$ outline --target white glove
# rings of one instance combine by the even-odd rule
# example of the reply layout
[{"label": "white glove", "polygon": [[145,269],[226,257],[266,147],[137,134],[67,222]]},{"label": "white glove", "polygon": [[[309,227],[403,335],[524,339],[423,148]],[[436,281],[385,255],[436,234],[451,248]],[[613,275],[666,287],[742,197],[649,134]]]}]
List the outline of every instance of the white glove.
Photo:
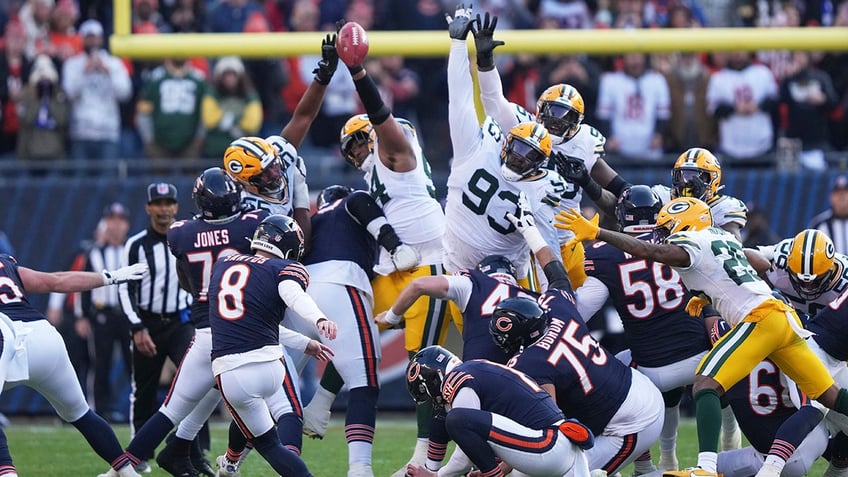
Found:
[{"label": "white glove", "polygon": [[411,247],[405,244],[400,244],[391,254],[391,259],[397,271],[408,271],[417,267],[420,261],[420,257],[417,251]]},{"label": "white glove", "polygon": [[140,280],[148,273],[148,265],[144,263],[137,263],[132,265],[120,268],[113,271],[104,270],[102,273],[104,277],[104,286],[107,285],[119,284],[131,281]]},{"label": "white glove", "polygon": [[519,193],[517,216],[511,213],[506,213],[506,218],[515,226],[517,230],[524,238],[534,253],[535,253],[547,245],[541,234],[535,224],[535,220],[528,200],[523,191]]}]

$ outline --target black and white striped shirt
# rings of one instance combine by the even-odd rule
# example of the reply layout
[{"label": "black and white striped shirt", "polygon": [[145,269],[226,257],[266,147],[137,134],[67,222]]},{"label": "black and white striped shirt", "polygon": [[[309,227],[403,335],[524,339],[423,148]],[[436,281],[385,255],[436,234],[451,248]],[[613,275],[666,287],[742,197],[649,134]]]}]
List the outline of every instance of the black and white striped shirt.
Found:
[{"label": "black and white striped shirt", "polygon": [[180,288],[176,266],[176,260],[168,248],[166,235],[157,232],[149,226],[147,229],[129,238],[124,247],[123,264],[148,263],[149,273],[139,282],[130,282],[119,285],[120,304],[133,326],[142,323],[138,311],[156,314],[168,314],[178,312],[188,307],[192,299],[188,292]]},{"label": "black and white striped shirt", "polygon": [[[75,316],[88,316],[93,311],[92,307],[96,310],[107,308],[116,308],[120,307],[118,287],[100,287],[81,294],[81,298],[75,301]],[[123,251],[123,245],[93,245],[86,255],[86,270],[100,273],[106,270],[115,270],[121,267]]]},{"label": "black and white striped shirt", "polygon": [[832,210],[828,210],[814,217],[810,223],[809,228],[819,230],[829,237],[833,243],[837,253],[848,254],[848,218],[839,218],[833,216]]}]

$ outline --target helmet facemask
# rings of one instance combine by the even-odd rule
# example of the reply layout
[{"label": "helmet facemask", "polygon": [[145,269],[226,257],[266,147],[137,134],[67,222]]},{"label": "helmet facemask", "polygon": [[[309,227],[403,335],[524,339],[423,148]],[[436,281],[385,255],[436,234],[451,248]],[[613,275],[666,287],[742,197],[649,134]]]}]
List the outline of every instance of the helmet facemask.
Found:
[{"label": "helmet facemask", "polygon": [[662,224],[657,224],[653,229],[653,241],[656,243],[665,243],[666,239],[671,235],[674,227],[674,221],[670,220]]},{"label": "helmet facemask", "polygon": [[673,178],[673,185],[671,193],[671,198],[686,197],[691,197],[706,201],[712,198],[712,191],[709,185],[712,180],[709,172],[698,169],[675,169],[672,174]]},{"label": "helmet facemask", "polygon": [[551,136],[554,143],[559,144],[569,139],[575,135],[584,116],[578,111],[568,106],[552,102],[544,102],[538,115],[538,119],[545,127]]},{"label": "helmet facemask", "polygon": [[[341,150],[346,162],[347,162],[354,167],[361,170],[367,156],[361,159],[357,158],[354,150],[355,146],[368,146],[370,142],[370,135],[368,129],[360,129],[344,137],[341,143]],[[370,145],[368,148],[370,154]]]},{"label": "helmet facemask", "polygon": [[502,154],[502,165],[501,169],[504,179],[514,182],[523,180],[535,174],[546,160],[545,154],[532,145],[517,137],[512,137],[504,146],[504,150]]},{"label": "helmet facemask", "polygon": [[279,156],[275,156],[267,166],[262,169],[262,172],[252,177],[249,182],[252,186],[256,188],[259,194],[275,199],[281,199],[287,187],[286,180],[283,171],[282,163]]},{"label": "helmet facemask", "polygon": [[816,299],[830,289],[836,276],[836,271],[834,266],[826,272],[820,275],[810,274],[810,275],[795,273],[790,270],[788,275],[793,288],[804,300],[812,300]]}]

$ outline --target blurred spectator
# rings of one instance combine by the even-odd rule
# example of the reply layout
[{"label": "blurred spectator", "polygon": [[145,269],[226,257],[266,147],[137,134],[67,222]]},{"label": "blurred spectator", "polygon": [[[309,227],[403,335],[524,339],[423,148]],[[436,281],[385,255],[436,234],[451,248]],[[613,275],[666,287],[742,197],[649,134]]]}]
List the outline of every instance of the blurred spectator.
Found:
[{"label": "blurred spectator", "polygon": [[[537,3],[538,9],[533,9],[536,13],[536,17],[541,21],[553,23],[557,28],[566,29],[590,29],[594,27],[594,20],[590,9],[585,0],[539,0],[541,1],[531,2],[531,8],[533,7],[532,3]],[[498,27],[500,30],[500,16]]]},{"label": "blurred spectator", "polygon": [[49,25],[51,13],[55,3],[54,0],[28,0],[21,8],[19,12],[19,18],[25,30],[27,40],[26,53],[29,58],[34,58],[36,54],[36,45],[39,43],[44,43],[48,42],[49,34]]},{"label": "blurred spectator", "polygon": [[809,228],[820,230],[828,236],[833,241],[836,252],[844,254],[848,254],[848,176],[844,175],[840,175],[833,182],[829,199],[831,208],[814,217],[809,224]]},{"label": "blurred spectator", "polygon": [[[848,52],[830,52],[819,62],[819,67],[829,75],[832,80],[835,89],[840,96],[839,104],[834,110],[831,115],[829,127],[830,131],[830,142],[834,148],[841,150],[848,148]],[[833,26],[848,27],[848,1],[843,1],[838,6]]]},{"label": "blurred spectator", "polygon": [[49,58],[45,55],[39,55],[36,59],[27,85],[22,92],[18,107],[19,131],[17,146],[17,158],[22,159],[62,159],[67,157],[66,138],[71,112],[69,100],[59,84],[58,74]]},{"label": "blurred spectator", "polygon": [[752,64],[750,52],[734,52],[729,54],[726,67],[712,75],[708,84],[707,93],[708,112],[714,115],[718,123],[719,143],[719,151],[738,165],[748,161],[750,165],[763,165],[761,158],[772,149],[774,138],[774,129],[771,115],[775,109],[777,102],[777,85],[772,74],[768,68],[759,64]]},{"label": "blurred spectator", "polygon": [[[129,382],[131,357],[130,338],[131,334],[129,322],[123,312],[119,299],[117,287],[104,287],[80,294],[79,307],[76,311],[77,320],[89,322],[81,325],[90,329],[93,337],[95,370],[94,379],[94,398],[96,412],[111,422],[125,422],[128,418],[119,412],[120,406],[116,399],[111,376],[113,368],[115,348],[124,361],[120,367],[124,373],[117,382],[125,386]],[[121,266],[123,248],[129,229],[129,212],[123,204],[115,202],[104,208],[101,222],[103,230],[101,240],[97,242],[88,250],[85,271],[101,272],[105,270],[112,270]]]},{"label": "blurred spectator", "polygon": [[207,89],[202,105],[202,121],[207,131],[203,148],[203,157],[220,159],[231,142],[243,136],[256,136],[262,126],[262,105],[258,96],[245,72],[244,65],[238,57],[229,56],[219,59],[215,65],[211,87]]},{"label": "blurred spectator", "polygon": [[783,80],[780,86],[780,101],[786,109],[786,127],[784,137],[801,140],[800,164],[805,168],[823,171],[827,166],[823,153],[829,149],[828,138],[828,125],[829,113],[838,103],[839,99],[829,76],[824,72],[811,65],[811,53],[806,51],[798,51],[793,53],[792,73]]},{"label": "blurred spectator", "polygon": [[540,74],[540,57],[532,54],[521,53],[514,55],[504,55],[499,58],[499,69],[505,96],[509,101],[519,105],[530,111],[534,111],[538,97],[537,90]]},{"label": "blurred spectator", "polygon": [[129,99],[132,92],[132,85],[126,68],[120,59],[111,55],[103,48],[103,27],[97,20],[86,20],[80,27],[85,51],[68,59],[64,64],[62,78],[62,85],[71,102],[71,121],[70,125],[71,157],[75,159],[116,159],[118,154],[118,142],[120,134],[120,121],[119,102]]},{"label": "blurred spectator", "polygon": [[[545,89],[551,85],[563,83],[571,85],[577,89],[583,98],[585,111],[584,116],[584,123],[595,124],[599,80],[601,72],[596,63],[590,57],[574,55],[551,56],[541,68],[539,80],[537,86],[535,97],[538,98]],[[531,110],[535,111],[535,104]]]},{"label": "blurred spectator", "polygon": [[700,60],[699,55],[694,53],[683,53],[674,55],[673,65],[665,75],[669,87],[670,103],[670,121],[664,144],[665,151],[679,153],[693,146],[714,148],[716,140],[715,123],[713,119],[707,112],[707,104],[706,93],[710,76],[709,72]]},{"label": "blurred spectator", "polygon": [[261,12],[261,6],[251,0],[219,0],[210,10],[206,19],[206,31],[217,33],[235,33],[244,31],[244,25],[248,17],[255,12]]},{"label": "blurred spectator", "polygon": [[743,17],[753,15],[753,8],[748,4],[751,0],[697,0],[703,12],[705,20],[703,25],[712,28],[722,28],[743,26]]},{"label": "blurred spectator", "polygon": [[[263,121],[259,136],[265,137],[279,133],[280,125],[287,123],[289,117],[283,99],[283,89],[289,82],[288,68],[284,69],[282,60],[276,58],[244,60],[244,67],[260,98],[263,111]],[[256,13],[250,16],[245,25],[245,33],[261,33],[270,31],[270,26],[268,20],[260,14]]]},{"label": "blurred spectator", "polygon": [[205,4],[204,0],[175,0],[172,6],[165,5],[166,17],[172,32],[179,33],[196,33],[203,32],[205,27]]},{"label": "blurred spectator", "polygon": [[605,149],[609,153],[631,158],[656,160],[660,159],[663,151],[662,139],[670,116],[670,102],[668,84],[663,76],[649,68],[646,55],[642,53],[629,53],[622,56],[622,71],[601,75],[597,114],[599,130],[607,136]]},{"label": "blurred spectator", "polygon": [[412,105],[420,90],[419,77],[415,72],[405,67],[403,56],[383,56],[369,61],[366,69],[378,85],[385,104],[391,108],[395,116],[413,120],[416,116],[415,111]]},{"label": "blurred spectator", "polygon": [[[757,52],[756,58],[762,64],[768,67],[779,83],[786,75],[791,74],[793,61],[791,52],[787,50],[769,50]],[[774,10],[768,24],[762,26],[777,27],[797,27],[801,26],[801,16],[798,8],[793,2],[774,3]]]},{"label": "blurred spectator", "polygon": [[57,67],[61,68],[62,64],[69,58],[82,52],[83,50],[82,40],[74,28],[78,15],[77,9],[72,0],[60,0],[51,13],[49,34],[45,42],[36,44],[36,54],[47,54],[52,58]]},{"label": "blurred spectator", "polygon": [[[354,21],[359,22],[364,19],[367,23],[359,23],[368,31],[373,25],[373,8],[372,0],[323,0],[315,3],[319,6],[319,30],[324,31],[330,31],[335,30],[335,23],[344,17],[347,21]],[[372,13],[365,18],[361,15],[351,16],[346,16],[349,12],[349,6],[353,6],[354,3],[369,3],[365,7],[366,9],[370,8]]]},{"label": "blurred spectator", "polygon": [[171,26],[165,20],[159,11],[159,4],[158,0],[133,0],[132,17],[132,24],[134,32],[137,33],[136,29],[139,25],[148,24],[155,26],[157,32],[167,33],[171,32]]},{"label": "blurred spectator", "polygon": [[188,63],[185,59],[167,59],[163,66],[154,70],[149,80],[144,86],[137,105],[136,124],[144,145],[146,157],[155,159],[178,158],[199,158],[205,132],[201,119],[201,104],[207,88],[206,84],[200,76]]},{"label": "blurred spectator", "polygon": [[19,123],[17,108],[23,88],[28,78],[32,63],[24,54],[26,43],[26,36],[22,25],[16,21],[7,24],[4,36],[5,51],[0,57],[0,109],[0,157],[7,156],[14,153],[18,139]]},{"label": "blurred spectator", "polygon": [[763,245],[771,245],[776,243],[782,239],[771,227],[768,214],[768,210],[755,206],[751,206],[748,211],[746,227],[741,230],[743,238],[743,246],[747,248],[752,248]]}]

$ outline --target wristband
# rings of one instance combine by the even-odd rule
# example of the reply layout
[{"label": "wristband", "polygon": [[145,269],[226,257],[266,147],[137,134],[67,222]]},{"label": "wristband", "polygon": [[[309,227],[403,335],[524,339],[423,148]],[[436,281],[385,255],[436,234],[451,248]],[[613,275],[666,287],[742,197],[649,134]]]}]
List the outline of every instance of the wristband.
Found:
[{"label": "wristband", "polygon": [[348,67],[351,77],[352,77],[361,72],[365,69],[362,65],[355,65],[357,66]]},{"label": "wristband", "polygon": [[387,322],[393,325],[397,325],[401,321],[402,317],[402,315],[398,315],[394,313],[391,307],[386,311],[385,317],[384,317],[386,321]]},{"label": "wristband", "polygon": [[543,238],[537,227],[533,226],[525,229],[522,233],[524,238],[531,250],[535,255],[538,251],[547,246],[547,242]]}]

